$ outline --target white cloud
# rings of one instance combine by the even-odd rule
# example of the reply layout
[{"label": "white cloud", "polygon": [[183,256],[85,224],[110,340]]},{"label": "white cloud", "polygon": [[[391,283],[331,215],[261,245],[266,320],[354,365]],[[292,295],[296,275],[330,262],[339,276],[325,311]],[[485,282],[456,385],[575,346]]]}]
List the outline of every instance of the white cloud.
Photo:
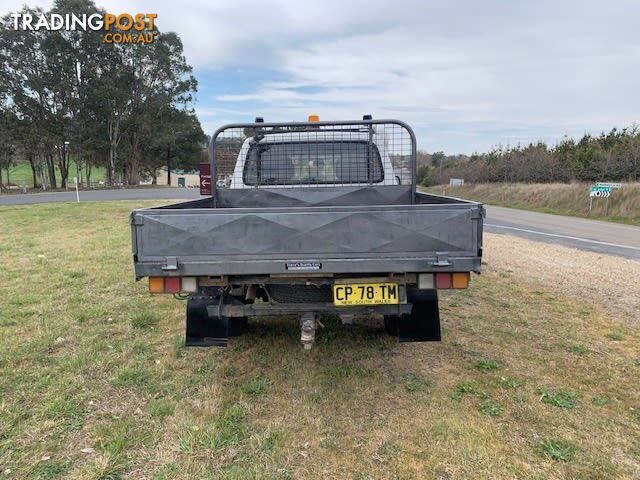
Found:
[{"label": "white cloud", "polygon": [[553,2],[549,1],[527,2],[482,1],[426,2],[417,0],[376,2],[331,0],[322,2],[279,0],[270,2],[221,0],[214,2],[204,1],[160,2],[149,0],[98,0],[108,11],[157,11],[159,28],[177,31],[183,40],[188,59],[200,74],[210,69],[246,69],[248,77],[266,69],[277,72],[282,80],[256,78],[248,89],[211,100],[207,83],[201,82],[199,98],[204,105],[199,111],[210,121],[226,118],[252,118],[254,114],[244,114],[258,107],[260,114],[273,120],[300,119],[309,113],[320,113],[323,118],[352,118],[368,112],[378,117],[392,116],[407,119],[426,135],[426,148],[454,151],[484,150],[493,144],[541,139],[556,140],[566,133],[574,135],[629,124],[639,119],[640,101],[636,86],[640,73],[640,31],[637,27],[640,5],[634,0]]}]

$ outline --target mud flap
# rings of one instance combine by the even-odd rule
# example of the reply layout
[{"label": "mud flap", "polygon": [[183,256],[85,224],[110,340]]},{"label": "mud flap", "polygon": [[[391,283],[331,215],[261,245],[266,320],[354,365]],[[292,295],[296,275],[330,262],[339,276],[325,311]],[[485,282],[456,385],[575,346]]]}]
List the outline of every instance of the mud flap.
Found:
[{"label": "mud flap", "polygon": [[186,329],[186,346],[198,346],[202,347],[215,346],[226,347],[228,342],[229,330],[229,319],[225,317],[213,316],[209,316],[207,309],[207,305],[211,305],[211,299],[190,298],[187,302]]},{"label": "mud flap", "polygon": [[397,323],[397,330],[400,343],[401,342],[441,341],[441,332],[437,292],[436,290],[419,290],[414,287],[407,288],[408,302],[412,304],[412,309],[411,314],[399,316]]}]

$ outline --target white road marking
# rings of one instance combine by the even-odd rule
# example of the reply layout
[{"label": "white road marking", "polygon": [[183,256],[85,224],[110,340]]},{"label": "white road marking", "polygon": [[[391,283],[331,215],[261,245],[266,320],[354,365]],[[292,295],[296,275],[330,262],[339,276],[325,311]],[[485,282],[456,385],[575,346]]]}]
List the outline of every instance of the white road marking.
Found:
[{"label": "white road marking", "polygon": [[613,247],[630,249],[640,251],[639,247],[630,246],[594,240],[584,238],[558,234],[549,233],[526,229],[485,223],[484,226],[491,227],[500,228],[519,231],[529,233],[553,237],[564,238],[583,242],[596,244]]}]

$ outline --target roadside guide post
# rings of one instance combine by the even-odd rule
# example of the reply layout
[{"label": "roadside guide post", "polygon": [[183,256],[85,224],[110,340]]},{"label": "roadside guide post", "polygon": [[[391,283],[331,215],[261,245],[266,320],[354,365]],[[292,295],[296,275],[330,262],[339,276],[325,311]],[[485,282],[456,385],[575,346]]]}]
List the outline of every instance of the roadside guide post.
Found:
[{"label": "roadside guide post", "polygon": [[79,197],[78,181],[78,177],[74,177],[75,186],[76,194],[77,203],[79,203],[80,202]]}]

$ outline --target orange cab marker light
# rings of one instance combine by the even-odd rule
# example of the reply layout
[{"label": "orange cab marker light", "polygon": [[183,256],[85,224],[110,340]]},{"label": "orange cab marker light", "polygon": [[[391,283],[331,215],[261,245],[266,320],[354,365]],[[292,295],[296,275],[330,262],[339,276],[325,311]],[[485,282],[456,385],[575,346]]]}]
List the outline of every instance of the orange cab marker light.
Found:
[{"label": "orange cab marker light", "polygon": [[469,280],[469,273],[467,272],[459,272],[453,274],[453,288],[456,289],[464,289],[468,288]]},{"label": "orange cab marker light", "polygon": [[319,116],[317,115],[309,115],[308,118],[308,122],[319,122]]},{"label": "orange cab marker light", "polygon": [[162,277],[149,277],[149,292],[152,293],[164,293],[164,278]]}]

